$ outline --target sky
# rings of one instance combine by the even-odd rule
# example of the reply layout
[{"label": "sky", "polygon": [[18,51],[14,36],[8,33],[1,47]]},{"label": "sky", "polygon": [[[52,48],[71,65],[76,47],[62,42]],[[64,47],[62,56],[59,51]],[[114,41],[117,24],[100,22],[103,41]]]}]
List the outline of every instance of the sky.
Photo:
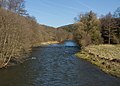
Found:
[{"label": "sky", "polygon": [[58,27],[74,23],[75,21],[74,22],[74,17],[78,16],[81,13],[89,12],[91,10],[96,13],[98,17],[103,14],[104,15],[108,13],[109,12],[113,13],[119,6],[120,8],[120,0],[25,0],[26,9],[30,15],[36,17],[38,23],[54,27]]}]

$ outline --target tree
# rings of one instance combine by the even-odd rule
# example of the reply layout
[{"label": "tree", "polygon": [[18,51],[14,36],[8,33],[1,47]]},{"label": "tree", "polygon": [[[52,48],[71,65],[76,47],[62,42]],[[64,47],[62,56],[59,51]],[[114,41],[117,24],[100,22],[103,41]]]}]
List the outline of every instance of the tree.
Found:
[{"label": "tree", "polygon": [[8,0],[8,10],[9,10],[16,13],[20,15],[25,15],[26,14],[25,5],[25,1],[23,0]]},{"label": "tree", "polygon": [[101,30],[103,38],[104,38],[104,42],[109,44],[113,43],[117,43],[118,41],[116,35],[115,31],[116,33],[116,22],[114,18],[113,18],[111,13],[109,12],[107,15],[102,18],[101,19],[101,26],[102,30]]},{"label": "tree", "polygon": [[0,0],[0,8],[1,8],[3,4],[3,0]]},{"label": "tree", "polygon": [[116,27],[117,31],[116,31],[119,42],[120,44],[120,7],[119,7],[115,10],[114,14],[114,18],[116,22]]},{"label": "tree", "polygon": [[0,8],[5,8],[6,6],[6,0],[0,0]]},{"label": "tree", "polygon": [[25,1],[23,0],[0,0],[0,7],[1,7],[8,10],[18,14],[21,15],[26,15],[27,10],[26,12],[25,7]]},{"label": "tree", "polygon": [[74,35],[74,39],[80,44],[81,48],[85,48],[84,47],[89,45],[90,43],[91,45],[91,38],[89,34],[84,30],[84,24],[82,22],[78,22],[74,24],[74,28],[76,28],[73,34]]},{"label": "tree", "polygon": [[98,18],[97,20],[97,17],[95,13],[91,11],[89,12],[84,14],[80,14],[77,20],[78,21],[82,23],[83,24],[85,33],[87,33],[87,35],[91,36],[88,38],[91,38],[91,42],[94,44],[98,44],[102,42],[102,40],[100,30],[100,22]]},{"label": "tree", "polygon": [[115,11],[113,16],[116,18],[120,18],[120,7],[118,7]]},{"label": "tree", "polygon": [[116,43],[120,43],[120,18],[114,18],[115,22],[115,32],[118,42]]}]

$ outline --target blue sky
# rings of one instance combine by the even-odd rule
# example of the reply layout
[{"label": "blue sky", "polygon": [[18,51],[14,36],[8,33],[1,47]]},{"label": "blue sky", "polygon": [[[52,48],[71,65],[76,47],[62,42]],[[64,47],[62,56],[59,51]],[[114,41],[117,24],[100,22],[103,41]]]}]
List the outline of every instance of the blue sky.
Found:
[{"label": "blue sky", "polygon": [[117,9],[115,8],[120,7],[120,0],[98,0],[100,1],[96,0],[25,0],[26,2],[26,9],[30,15],[35,16],[38,22],[38,23],[43,24],[50,26],[57,27],[69,24],[74,23],[74,17],[78,16],[80,13],[84,13],[89,11],[91,10],[98,14],[99,17],[102,14],[106,14],[111,11],[112,13]]}]

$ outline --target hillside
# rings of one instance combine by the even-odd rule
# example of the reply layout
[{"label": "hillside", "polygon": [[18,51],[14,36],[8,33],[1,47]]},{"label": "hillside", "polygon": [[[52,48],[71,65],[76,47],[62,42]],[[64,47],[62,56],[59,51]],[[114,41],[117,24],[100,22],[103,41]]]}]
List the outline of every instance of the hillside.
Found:
[{"label": "hillside", "polygon": [[69,32],[73,33],[75,29],[76,29],[74,24],[71,24],[67,25],[59,27],[57,28],[61,28]]},{"label": "hillside", "polygon": [[[62,41],[69,38],[71,34],[61,29],[56,29],[52,27],[47,26],[38,24],[37,22],[29,18],[21,16],[15,13],[9,11],[3,10],[5,9],[0,8],[0,68],[4,67],[11,61],[15,59],[17,59],[18,60],[23,58],[22,54],[23,55],[25,53],[29,53],[29,52],[31,49],[31,47],[38,46],[40,46],[41,42],[54,41]],[[64,35],[60,36],[62,35],[60,34],[66,34]]]}]

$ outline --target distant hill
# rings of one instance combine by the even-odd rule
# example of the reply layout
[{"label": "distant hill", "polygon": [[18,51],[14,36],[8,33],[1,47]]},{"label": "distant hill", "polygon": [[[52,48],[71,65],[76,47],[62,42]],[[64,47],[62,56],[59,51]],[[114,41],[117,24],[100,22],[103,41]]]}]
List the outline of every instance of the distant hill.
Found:
[{"label": "distant hill", "polygon": [[76,29],[75,24],[71,24],[67,25],[64,26],[59,27],[57,27],[63,29],[69,32],[73,33],[75,30]]}]

